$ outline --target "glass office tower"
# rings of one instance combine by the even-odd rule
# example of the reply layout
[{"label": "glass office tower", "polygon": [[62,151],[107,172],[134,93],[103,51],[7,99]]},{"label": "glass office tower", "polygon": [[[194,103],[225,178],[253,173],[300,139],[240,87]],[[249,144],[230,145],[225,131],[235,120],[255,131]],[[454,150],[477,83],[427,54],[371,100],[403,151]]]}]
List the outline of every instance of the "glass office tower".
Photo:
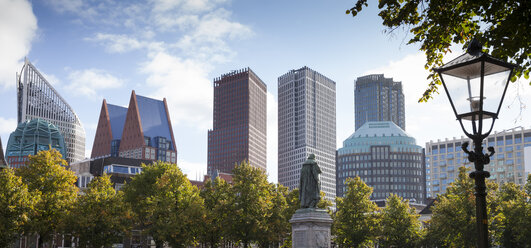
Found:
[{"label": "glass office tower", "polygon": [[393,122],[402,129],[405,130],[405,120],[404,97],[402,89],[402,82],[394,82],[392,78],[385,78],[383,74],[374,74],[357,78],[355,82],[354,96],[355,100],[355,130],[359,128],[365,123],[369,121],[391,121]]}]

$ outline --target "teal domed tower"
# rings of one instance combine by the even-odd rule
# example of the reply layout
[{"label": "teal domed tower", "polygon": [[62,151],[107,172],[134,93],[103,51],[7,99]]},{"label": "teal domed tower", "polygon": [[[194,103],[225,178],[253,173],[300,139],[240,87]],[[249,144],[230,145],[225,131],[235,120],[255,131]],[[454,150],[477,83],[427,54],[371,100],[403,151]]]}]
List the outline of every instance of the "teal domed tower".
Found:
[{"label": "teal domed tower", "polygon": [[424,152],[422,148],[416,144],[415,138],[409,135],[393,122],[389,121],[381,122],[367,122],[343,142],[343,147],[338,149],[336,164],[337,196],[344,197],[347,188],[346,179],[358,176],[369,186],[374,189],[370,199],[376,202],[379,206],[383,206],[386,198],[391,194],[395,194],[418,204],[422,204],[425,200],[426,193],[425,184],[425,173]]},{"label": "teal domed tower", "polygon": [[41,119],[34,119],[20,123],[14,132],[12,132],[9,138],[6,149],[6,159],[11,168],[18,168],[25,165],[28,160],[28,156],[37,154],[39,151],[44,150],[56,149],[63,155],[63,159],[66,159],[65,146],[64,139],[57,127],[49,122]]}]

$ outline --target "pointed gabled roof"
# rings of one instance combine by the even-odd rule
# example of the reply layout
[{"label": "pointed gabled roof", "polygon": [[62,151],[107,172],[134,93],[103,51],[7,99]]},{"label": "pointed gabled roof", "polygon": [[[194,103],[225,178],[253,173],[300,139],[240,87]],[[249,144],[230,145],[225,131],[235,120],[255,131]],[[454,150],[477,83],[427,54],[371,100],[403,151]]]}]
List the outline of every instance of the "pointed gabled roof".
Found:
[{"label": "pointed gabled roof", "polygon": [[91,158],[99,157],[109,155],[111,151],[112,132],[108,108],[108,106],[104,98],[102,105],[98,122],[95,136],[92,149]]},{"label": "pointed gabled roof", "polygon": [[127,151],[134,149],[140,148],[146,145],[145,142],[142,124],[140,117],[139,109],[136,95],[133,89],[131,96],[126,116],[119,150],[120,152]]},{"label": "pointed gabled roof", "polygon": [[175,150],[175,143],[173,137],[173,133],[165,99],[162,101],[138,95],[136,97],[137,101],[138,111],[140,115],[141,125],[144,136],[148,136],[152,139],[156,137],[163,137],[172,142],[173,150]]}]

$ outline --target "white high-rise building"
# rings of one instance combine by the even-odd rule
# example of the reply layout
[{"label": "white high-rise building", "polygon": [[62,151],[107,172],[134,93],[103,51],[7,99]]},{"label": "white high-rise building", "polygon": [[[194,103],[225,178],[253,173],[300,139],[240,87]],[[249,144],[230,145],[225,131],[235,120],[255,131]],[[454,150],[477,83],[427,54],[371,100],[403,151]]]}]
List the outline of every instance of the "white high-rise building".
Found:
[{"label": "white high-rise building", "polygon": [[[517,127],[512,129],[491,133],[483,142],[483,152],[488,153],[487,148],[492,146],[495,150],[495,154],[490,158],[490,163],[485,166],[484,170],[490,172],[489,180],[499,183],[504,183],[511,182],[523,186],[526,182],[527,176],[531,171],[531,129],[525,129],[522,127]],[[470,139],[463,137],[457,138],[426,142],[426,182],[427,196],[433,198],[445,192],[447,187],[457,178],[458,172],[458,167],[465,166],[469,168],[469,172],[474,171],[474,165],[468,159],[468,155],[463,152],[461,147],[464,142],[469,142],[468,150],[473,151],[473,143]]]},{"label": "white high-rise building", "polygon": [[70,106],[57,92],[36,68],[26,59],[21,74],[17,76],[17,91],[18,123],[37,118],[43,119],[55,125],[59,130],[63,136],[66,148],[66,161],[70,163],[83,160],[85,157],[85,131],[78,117]]},{"label": "white high-rise building", "polygon": [[321,190],[325,193],[328,200],[334,202],[336,194],[336,174],[335,163],[336,141],[336,97],[335,82],[308,67],[304,67],[297,70],[292,70],[278,78],[278,182],[291,190],[299,187],[300,169],[309,154],[315,154],[317,162],[321,169]]}]

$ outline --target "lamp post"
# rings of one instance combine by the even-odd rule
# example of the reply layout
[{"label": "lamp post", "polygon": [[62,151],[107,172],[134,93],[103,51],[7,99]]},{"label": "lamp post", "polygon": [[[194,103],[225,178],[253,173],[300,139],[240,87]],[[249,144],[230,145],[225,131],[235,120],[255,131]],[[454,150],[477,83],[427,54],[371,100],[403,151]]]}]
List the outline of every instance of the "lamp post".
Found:
[{"label": "lamp post", "polygon": [[488,147],[489,154],[483,154],[482,142],[491,132],[500,110],[512,72],[516,65],[502,61],[482,52],[481,44],[474,38],[469,45],[466,53],[447,63],[435,70],[439,75],[455,115],[464,132],[474,143],[474,151],[468,151],[468,142],[463,143],[462,148],[464,152],[468,154],[469,161],[474,163],[475,170],[469,174],[475,181],[476,211],[476,216],[478,235],[477,246],[481,248],[489,246],[488,237],[488,222],[486,210],[486,188],[485,179],[490,177],[490,173],[484,170],[484,166],[490,162],[490,158],[494,153],[494,147]]}]

